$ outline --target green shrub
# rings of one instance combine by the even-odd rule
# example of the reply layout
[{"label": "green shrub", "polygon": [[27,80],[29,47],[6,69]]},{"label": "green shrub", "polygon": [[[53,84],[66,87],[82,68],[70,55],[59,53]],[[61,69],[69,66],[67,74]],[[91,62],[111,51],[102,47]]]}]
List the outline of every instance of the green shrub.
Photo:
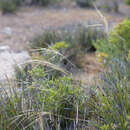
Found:
[{"label": "green shrub", "polygon": [[93,2],[96,0],[76,0],[77,4],[81,7],[92,7],[93,6]]},{"label": "green shrub", "polygon": [[1,9],[3,14],[8,13],[14,13],[19,5],[20,7],[22,3],[23,4],[36,5],[38,5],[45,6],[49,4],[53,4],[58,3],[61,1],[59,0],[31,0],[30,3],[26,3],[26,1],[20,0],[0,0],[0,9]]},{"label": "green shrub", "polygon": [[41,48],[52,48],[52,49],[57,46],[57,44],[66,43],[63,45],[65,45],[64,47],[60,45],[62,47],[57,49],[57,51],[61,53],[63,55],[62,59],[65,56],[67,58],[74,64],[80,67],[80,65],[77,59],[78,59],[77,57],[88,52],[95,51],[95,49],[92,43],[98,39],[99,38],[104,37],[104,33],[103,30],[97,27],[92,27],[86,26],[82,24],[77,24],[75,25],[66,25],[63,27],[58,28],[54,29],[49,29],[44,31],[43,34],[42,34],[38,36],[32,40],[32,43],[30,47],[35,50],[36,48],[36,50],[40,49],[41,56],[43,54],[46,54],[45,51],[42,53]]},{"label": "green shrub", "polygon": [[29,46],[33,49],[46,48],[52,44],[57,42],[62,41],[62,40],[59,33],[54,32],[56,31],[51,30],[47,30],[42,33],[42,34],[35,37],[34,38],[31,42],[32,44]]},{"label": "green shrub", "polygon": [[109,36],[109,41],[113,44],[119,44],[120,45],[119,49],[126,48],[128,48],[129,50],[130,46],[130,20],[127,19],[117,25],[110,33]]},{"label": "green shrub", "polygon": [[45,6],[49,4],[53,4],[58,3],[62,0],[32,0],[30,4],[37,5]]},{"label": "green shrub", "polygon": [[[73,129],[84,122],[85,123],[87,123],[86,119],[91,116],[91,112],[84,113],[85,109],[89,110],[89,108],[85,108],[86,104],[88,98],[86,94],[86,93],[83,92],[81,83],[72,80],[71,76],[67,75],[68,76],[62,76],[57,78],[54,76],[50,79],[48,76],[47,69],[40,65],[33,66],[33,70],[27,72],[34,78],[31,80],[32,83],[25,86],[24,85],[19,88],[15,89],[11,87],[9,92],[8,93],[13,95],[9,96],[9,95],[5,93],[9,90],[2,91],[4,92],[0,99],[0,108],[1,106],[0,112],[2,113],[0,116],[0,128],[3,129],[7,129],[7,128],[19,130],[20,129],[27,129],[31,130],[35,129],[37,130],[41,129],[42,125],[40,124],[43,124],[44,129],[52,129],[50,128],[57,129],[55,128],[64,129],[69,128]],[[80,126],[80,128],[87,128],[87,126]],[[79,120],[78,118],[78,114],[80,118]],[[28,80],[25,79],[23,82]],[[83,97],[84,93],[86,95]],[[93,110],[93,108],[90,109]]]},{"label": "green shrub", "polygon": [[108,54],[109,57],[112,58],[114,57],[125,58],[128,56],[128,52],[130,48],[130,36],[129,38],[130,34],[130,20],[127,19],[117,25],[115,28],[110,31],[108,38],[108,40],[104,39],[105,40],[98,40],[97,43],[94,44],[97,49],[98,52],[103,52],[107,54]]},{"label": "green shrub", "polygon": [[68,44],[64,42],[56,42],[56,43],[53,47],[52,45],[52,49],[57,50],[68,48]]},{"label": "green shrub", "polygon": [[130,5],[130,0],[125,0],[126,4],[129,5]]},{"label": "green shrub", "polygon": [[[76,103],[78,103],[80,99],[80,89],[77,85],[73,86],[72,79],[69,77],[61,77],[56,79],[54,78],[51,80],[49,80],[44,76],[44,80],[40,80],[36,78],[40,76],[41,75],[43,78],[43,75],[40,74],[44,71],[40,72],[38,71],[42,69],[36,68],[32,73],[35,78],[33,82],[33,87],[29,89],[30,93],[32,91],[36,92],[33,94],[31,94],[31,98],[38,102],[40,104],[37,104],[41,110],[39,111],[47,111],[53,114],[52,115],[53,120],[50,120],[55,124],[56,124],[58,120],[58,115],[62,115],[63,116],[59,118],[61,123],[60,126],[61,128],[65,128],[67,124],[65,123],[68,123],[68,127],[70,122],[72,121],[68,121],[63,118],[63,117],[75,119],[76,105]],[[43,109],[42,104],[44,104],[44,108]],[[41,86],[42,87],[39,87],[37,86]],[[37,87],[38,87],[38,89],[37,91]],[[43,74],[45,75],[47,74]]]},{"label": "green shrub", "polygon": [[45,48],[54,44],[57,42],[61,42],[64,41],[70,45],[68,46],[76,46],[76,45],[82,48],[88,49],[92,47],[92,42],[97,40],[99,38],[104,37],[104,33],[103,30],[98,28],[94,27],[85,26],[84,24],[77,24],[75,25],[66,25],[62,27],[53,29],[49,29],[44,31],[43,34],[36,36],[32,41],[31,47],[32,49]]},{"label": "green shrub", "polygon": [[[130,64],[129,60],[125,62],[115,58],[109,67],[109,72],[104,73],[101,77],[101,81],[96,90],[96,86],[88,88],[77,81],[73,81],[71,75],[63,75],[56,77],[53,73],[52,69],[56,69],[54,65],[50,67],[49,63],[42,66],[40,61],[34,62],[30,70],[25,71],[32,77],[29,81],[26,76],[23,81],[20,82],[27,82],[26,86],[22,85],[20,88],[16,88],[10,85],[9,90],[3,87],[0,97],[0,129],[8,129],[8,128],[17,130],[22,129],[34,130],[45,129],[77,129],[87,129],[91,126],[104,130],[108,129],[122,130],[130,128],[130,101],[129,103],[130,95],[130,82],[129,78],[130,70],[129,71]],[[48,74],[52,75],[51,79]]]},{"label": "green shrub", "polygon": [[37,5],[35,4],[39,5],[37,4],[44,6],[49,4],[50,2],[50,0],[32,0],[31,4]]},{"label": "green shrub", "polygon": [[0,8],[3,14],[6,13],[14,13],[16,11],[18,2],[17,0],[0,0]]},{"label": "green shrub", "polygon": [[117,0],[108,0],[110,1],[106,0],[102,0],[104,1],[97,3],[100,5],[97,5],[97,7],[104,10],[104,11],[111,12],[111,11],[115,12],[119,12],[119,1]]}]

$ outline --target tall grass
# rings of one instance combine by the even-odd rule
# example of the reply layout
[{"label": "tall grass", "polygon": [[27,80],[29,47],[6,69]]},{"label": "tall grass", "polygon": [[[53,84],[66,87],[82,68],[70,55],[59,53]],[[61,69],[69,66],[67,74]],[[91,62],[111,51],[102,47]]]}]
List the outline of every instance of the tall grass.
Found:
[{"label": "tall grass", "polygon": [[59,41],[58,43],[43,49],[38,49],[43,56],[39,55],[35,57],[25,65],[24,69],[18,71],[17,79],[15,84],[13,86],[9,81],[7,89],[5,86],[1,88],[0,96],[0,129],[5,130],[44,130],[84,130],[88,129],[115,130],[130,130],[130,71],[130,60],[127,58],[121,58],[115,55],[111,59],[108,63],[106,71],[99,76],[100,79],[97,85],[89,86],[77,81],[74,81],[71,75],[64,70],[59,66],[60,58],[64,56],[57,51],[62,45],[63,49],[66,44],[67,43]]},{"label": "tall grass", "polygon": [[[17,129],[15,130],[24,129],[56,129],[76,129],[79,120],[78,113],[82,114],[83,112],[81,111],[83,108],[82,104],[80,104],[81,109],[79,112],[79,105],[80,101],[82,98],[80,84],[73,81],[70,76],[63,76],[59,78],[57,78],[53,77],[52,79],[48,79],[47,74],[41,66],[40,66],[36,68],[34,67],[32,71],[33,77],[32,84],[27,86],[23,86],[20,88],[15,89],[14,86],[10,87],[7,91],[3,89],[3,93],[1,93],[0,105],[1,109],[1,114],[0,119],[1,123],[0,125],[1,129],[13,129],[11,130]],[[80,119],[86,122],[85,119]]]},{"label": "tall grass", "polygon": [[99,123],[99,127],[104,130],[110,129],[123,130],[128,130],[130,127],[130,118],[129,120],[130,112],[130,101],[129,103],[130,95],[130,81],[129,77],[130,73],[127,72],[128,68],[128,67],[130,64],[130,63],[126,63],[119,60],[116,60],[116,63],[114,63],[111,65],[110,66],[110,71],[105,73],[106,74],[102,75],[101,84],[100,86],[97,86],[97,90],[99,98],[99,103],[95,102],[96,111],[98,112]]},{"label": "tall grass", "polygon": [[14,129],[18,130],[22,129],[35,130],[43,129],[47,130],[54,129],[73,130],[77,130],[91,128],[106,130],[112,129],[121,130],[126,130],[130,128],[130,101],[129,103],[130,95],[130,83],[129,74],[127,71],[130,64],[129,62],[123,62],[117,59],[110,67],[108,72],[104,73],[101,77],[100,82],[98,86],[94,86],[90,88],[86,88],[87,86],[72,80],[71,76],[68,75],[59,77],[52,76],[52,79],[48,78],[47,73],[41,65],[33,65],[33,69],[27,73],[33,74],[32,83],[29,85],[23,86],[19,88],[10,85],[8,89],[2,88],[2,91],[0,101],[0,113],[1,111],[0,120],[0,127],[2,130],[7,129],[14,130]]}]

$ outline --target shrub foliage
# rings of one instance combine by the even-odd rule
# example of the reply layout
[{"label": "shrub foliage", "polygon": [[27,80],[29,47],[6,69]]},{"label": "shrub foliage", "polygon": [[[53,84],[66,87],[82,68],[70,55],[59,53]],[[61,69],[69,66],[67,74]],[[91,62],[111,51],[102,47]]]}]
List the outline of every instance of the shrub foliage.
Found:
[{"label": "shrub foliage", "polygon": [[130,0],[125,0],[126,4],[129,5],[130,5]]},{"label": "shrub foliage", "polygon": [[15,12],[18,5],[18,1],[16,0],[0,0],[0,8],[2,11],[2,13],[6,13]]},{"label": "shrub foliage", "polygon": [[59,2],[61,1],[59,0],[31,0],[28,2],[25,1],[27,0],[23,1],[25,0],[0,0],[0,9],[1,9],[3,14],[8,13],[14,13],[19,6],[27,4],[30,5],[35,5],[46,6],[50,4],[60,3]]},{"label": "shrub foliage", "polygon": [[[51,48],[53,49],[58,47],[57,51],[59,52],[67,58],[72,62],[74,61],[74,65],[75,64],[78,66],[80,66],[79,63],[76,62],[77,56],[84,54],[87,52],[95,51],[95,49],[92,43],[95,42],[98,38],[102,38],[104,37],[104,33],[102,29],[103,28],[93,27],[95,28],[83,25],[85,24],[78,24],[74,25],[66,25],[63,27],[58,28],[54,29],[49,29],[44,31],[43,34],[40,35],[35,37],[32,41],[32,43],[30,47],[35,50],[42,48]],[[59,48],[60,47],[62,48]],[[75,60],[72,60],[73,59]]]},{"label": "shrub foliage", "polygon": [[93,6],[93,2],[96,0],[76,0],[77,4],[81,7],[92,7]]},{"label": "shrub foliage", "polygon": [[130,34],[130,20],[127,19],[117,25],[115,28],[110,31],[109,36],[107,40],[106,39],[98,40],[97,43],[94,44],[97,49],[97,51],[106,53],[107,55],[108,53],[109,58],[117,57],[120,58],[118,57],[122,58],[126,58],[126,60],[128,56],[128,52],[130,49],[130,36],[129,38]]},{"label": "shrub foliage", "polygon": [[[16,87],[9,83],[9,87],[7,88],[4,87],[0,89],[0,129],[3,130],[9,129],[18,130],[22,129],[35,130],[43,129],[48,130],[52,129],[53,130],[57,129],[66,130],[78,130],[82,129],[85,130],[89,128],[91,129],[112,130],[130,130],[130,69],[129,50],[128,53],[123,53],[123,55],[127,54],[128,58],[125,58],[121,55],[116,55],[118,51],[121,52],[120,44],[122,44],[119,37],[123,37],[123,46],[127,49],[129,49],[129,39],[128,35],[124,35],[124,32],[127,33],[129,32],[124,24],[130,25],[127,20],[118,26],[110,33],[109,38],[99,42],[101,46],[96,43],[98,51],[100,51],[103,57],[111,56],[109,63],[104,73],[100,74],[100,82],[96,85],[92,86],[88,86],[77,81],[73,80],[72,76],[58,66],[60,61],[60,57],[61,53],[56,52],[58,51],[63,52],[71,45],[69,44],[76,40],[71,37],[73,32],[67,32],[69,37],[60,37],[65,35],[56,35],[59,33],[55,33],[55,35],[51,35],[51,39],[47,37],[48,44],[41,43],[40,45],[44,46],[46,48],[41,48],[35,44],[34,48],[39,50],[36,51],[41,50],[40,56],[38,52],[38,57],[32,55],[32,60],[25,66],[24,70],[20,71],[18,76],[22,77],[22,80],[17,79],[16,84],[20,83],[19,87]],[[77,41],[91,41],[86,35],[92,36],[87,32],[87,35],[85,32],[85,38],[78,37],[80,33],[76,33],[78,34],[73,36],[79,40]],[[46,38],[44,36],[43,40],[44,42]],[[67,38],[63,41],[62,38]],[[52,36],[59,36],[57,38]],[[66,34],[65,32],[62,34]],[[85,45],[83,44],[81,47]]]}]

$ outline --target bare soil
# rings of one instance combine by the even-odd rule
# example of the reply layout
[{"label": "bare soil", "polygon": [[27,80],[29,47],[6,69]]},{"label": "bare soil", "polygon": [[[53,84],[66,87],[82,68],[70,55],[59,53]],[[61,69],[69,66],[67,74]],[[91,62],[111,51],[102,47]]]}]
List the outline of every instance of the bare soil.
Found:
[{"label": "bare soil", "polygon": [[82,57],[80,61],[82,64],[82,68],[84,68],[80,70],[75,74],[74,74],[73,78],[76,79],[74,80],[83,81],[81,82],[87,85],[93,84],[97,83],[98,80],[97,80],[100,73],[101,72],[102,72],[104,67],[102,63],[100,63],[98,58],[97,58],[95,53],[89,53],[87,54],[83,57]]}]

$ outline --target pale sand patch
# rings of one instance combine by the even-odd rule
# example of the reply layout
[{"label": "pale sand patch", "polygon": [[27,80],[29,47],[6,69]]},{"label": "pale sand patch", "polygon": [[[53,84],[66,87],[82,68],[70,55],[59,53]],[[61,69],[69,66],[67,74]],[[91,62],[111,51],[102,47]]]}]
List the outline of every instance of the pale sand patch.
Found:
[{"label": "pale sand patch", "polygon": [[15,66],[16,66],[23,63],[24,62],[25,62],[30,59],[30,58],[29,54],[25,51],[17,52],[11,51],[8,46],[1,46],[0,49],[0,80],[6,80],[6,76],[10,79],[14,79],[15,75]]}]

